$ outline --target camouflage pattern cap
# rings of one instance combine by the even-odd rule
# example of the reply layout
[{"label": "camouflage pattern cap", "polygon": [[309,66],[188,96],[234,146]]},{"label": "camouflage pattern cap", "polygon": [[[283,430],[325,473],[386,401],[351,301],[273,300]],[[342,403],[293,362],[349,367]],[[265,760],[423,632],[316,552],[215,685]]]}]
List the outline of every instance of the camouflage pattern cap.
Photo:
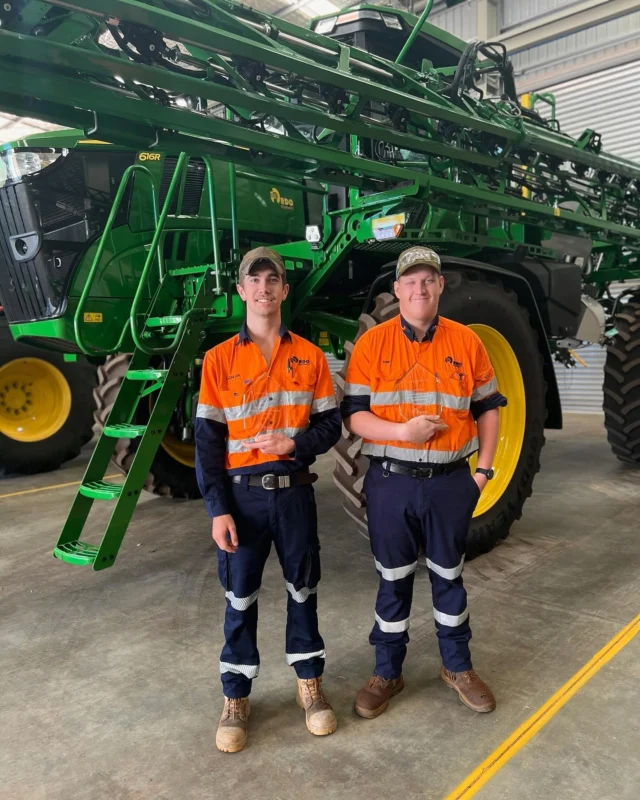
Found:
[{"label": "camouflage pattern cap", "polygon": [[396,270],[396,279],[399,279],[402,274],[409,268],[420,265],[424,265],[432,267],[441,273],[441,265],[440,258],[436,252],[430,248],[422,246],[414,246],[402,252],[398,258]]},{"label": "camouflage pattern cap", "polygon": [[267,247],[261,246],[247,252],[243,258],[240,265],[238,275],[238,282],[241,284],[245,277],[249,274],[256,263],[260,261],[267,261],[271,263],[281,277],[285,280],[285,269],[283,261],[280,255]]}]

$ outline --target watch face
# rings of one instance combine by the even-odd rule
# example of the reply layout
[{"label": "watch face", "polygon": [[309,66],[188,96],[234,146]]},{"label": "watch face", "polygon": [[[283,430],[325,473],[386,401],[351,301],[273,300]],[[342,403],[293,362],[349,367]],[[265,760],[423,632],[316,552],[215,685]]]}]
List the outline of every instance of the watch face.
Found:
[{"label": "watch face", "polygon": [[494,476],[494,472],[493,468],[490,468],[486,473],[488,479],[491,480]]}]

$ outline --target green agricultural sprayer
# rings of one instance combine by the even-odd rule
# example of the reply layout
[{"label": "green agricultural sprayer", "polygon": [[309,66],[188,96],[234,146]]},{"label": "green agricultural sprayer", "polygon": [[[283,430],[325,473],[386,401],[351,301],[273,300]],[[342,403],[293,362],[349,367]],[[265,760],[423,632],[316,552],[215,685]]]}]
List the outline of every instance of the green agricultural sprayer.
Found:
[{"label": "green agricultural sprayer", "polygon": [[[573,349],[587,342],[609,344],[605,388],[606,425],[613,450],[624,461],[640,463],[640,295],[610,296],[610,283],[640,277],[640,166],[609,154],[593,129],[574,140],[541,114],[537,96],[519,99],[506,49],[497,42],[464,42],[426,22],[430,3],[420,18],[396,9],[366,4],[311,22],[312,31],[227,0],[53,0],[43,3],[13,1],[0,10],[0,109],[74,128],[8,144],[0,154],[0,297],[16,340],[84,357],[99,368],[97,399],[101,434],[54,554],[63,560],[102,569],[113,564],[142,488],[185,497],[197,496],[193,465],[193,422],[202,352],[238,330],[244,313],[233,280],[241,253],[263,242],[282,253],[292,289],[286,313],[293,328],[346,360],[357,335],[398,311],[391,289],[396,255],[410,244],[427,243],[441,254],[446,281],[441,313],[473,327],[489,349],[508,407],[503,409],[495,478],[479,503],[470,534],[470,551],[482,552],[506,535],[531,492],[546,428],[561,428],[562,416],[552,360],[573,364]],[[336,448],[335,482],[345,495],[344,506],[360,525],[367,524],[361,485],[368,464],[355,437],[346,435]],[[94,500],[114,502],[106,533],[82,530]],[[103,480],[113,454],[127,477],[121,485]]]}]

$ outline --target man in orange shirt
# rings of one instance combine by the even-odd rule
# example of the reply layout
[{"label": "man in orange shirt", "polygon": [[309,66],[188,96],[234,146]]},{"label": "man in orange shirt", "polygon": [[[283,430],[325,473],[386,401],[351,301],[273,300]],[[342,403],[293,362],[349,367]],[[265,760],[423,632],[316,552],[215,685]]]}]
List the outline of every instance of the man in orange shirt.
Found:
[{"label": "man in orange shirt", "polygon": [[318,477],[308,471],[316,456],[329,450],[340,438],[341,420],[326,359],[319,348],[288,330],[281,322],[281,306],[289,291],[281,256],[263,246],[246,253],[239,268],[238,291],[248,311],[241,333],[205,353],[196,423],[196,467],[199,485],[212,520],[212,536],[218,547],[219,576],[226,595],[225,644],[219,661],[225,701],[216,737],[218,750],[235,753],[246,746],[250,690],[260,668],[257,644],[258,595],[264,566],[273,540],[284,574],[287,596],[286,663],[294,667],[298,678],[297,703],[305,710],[307,729],[316,736],[335,732],[337,720],[321,686],[325,651],[317,620],[317,586],[321,575],[316,508],[312,484]]},{"label": "man in orange shirt", "polygon": [[[471,633],[462,572],[469,524],[480,494],[493,473],[491,466],[498,440],[500,407],[507,401],[498,391],[495,375],[482,341],[467,327],[437,315],[444,283],[438,254],[429,248],[418,246],[404,251],[398,259],[394,289],[400,305],[400,315],[366,332],[356,343],[349,362],[341,411],[348,430],[363,438],[362,453],[371,459],[364,483],[371,546],[380,580],[370,644],[375,645],[376,661],[374,673],[357,696],[354,709],[362,717],[373,718],[384,712],[391,697],[403,689],[402,665],[406,654],[415,569],[420,545],[426,554],[433,595],[433,611],[442,660],[441,678],[459,693],[461,700],[475,711],[488,712],[496,708],[493,694],[472,668],[469,644]],[[468,458],[479,450],[476,474],[470,475]]]}]

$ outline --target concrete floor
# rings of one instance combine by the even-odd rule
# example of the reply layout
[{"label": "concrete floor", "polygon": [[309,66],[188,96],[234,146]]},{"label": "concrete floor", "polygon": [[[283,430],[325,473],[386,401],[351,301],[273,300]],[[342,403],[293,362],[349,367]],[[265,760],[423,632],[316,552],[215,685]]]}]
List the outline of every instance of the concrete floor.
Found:
[{"label": "concrete floor", "polygon": [[[182,800],[242,797],[251,800],[294,800],[324,798],[443,798],[622,628],[640,610],[640,472],[623,468],[610,454],[599,417],[571,417],[564,432],[550,432],[534,494],[508,540],[498,550],[467,565],[475,666],[496,692],[499,707],[493,715],[474,715],[438,679],[439,664],[426,571],[417,575],[405,690],[379,720],[361,721],[351,710],[354,694],[372,670],[372,652],[367,642],[377,580],[368,546],[341,510],[330,476],[331,458],[322,459],[317,487],[324,569],[318,601],[328,655],[325,686],[339,716],[339,732],[322,740],[309,736],[294,700],[294,672],[284,665],[285,588],[273,554],[267,566],[260,600],[262,672],[254,687],[249,747],[241,754],[228,757],[215,751],[214,732],[221,705],[218,666],[224,605],[206,513],[199,503],[177,504],[154,497],[142,500],[114,568],[98,573],[54,561],[50,554],[76,488],[71,487],[0,500],[0,799],[5,800]],[[640,795],[640,635],[594,677],[476,796],[485,800],[552,798],[637,799]],[[80,480],[86,455],[55,474],[0,481],[0,494]],[[106,504],[98,505],[94,520],[96,536],[107,518]]]}]

